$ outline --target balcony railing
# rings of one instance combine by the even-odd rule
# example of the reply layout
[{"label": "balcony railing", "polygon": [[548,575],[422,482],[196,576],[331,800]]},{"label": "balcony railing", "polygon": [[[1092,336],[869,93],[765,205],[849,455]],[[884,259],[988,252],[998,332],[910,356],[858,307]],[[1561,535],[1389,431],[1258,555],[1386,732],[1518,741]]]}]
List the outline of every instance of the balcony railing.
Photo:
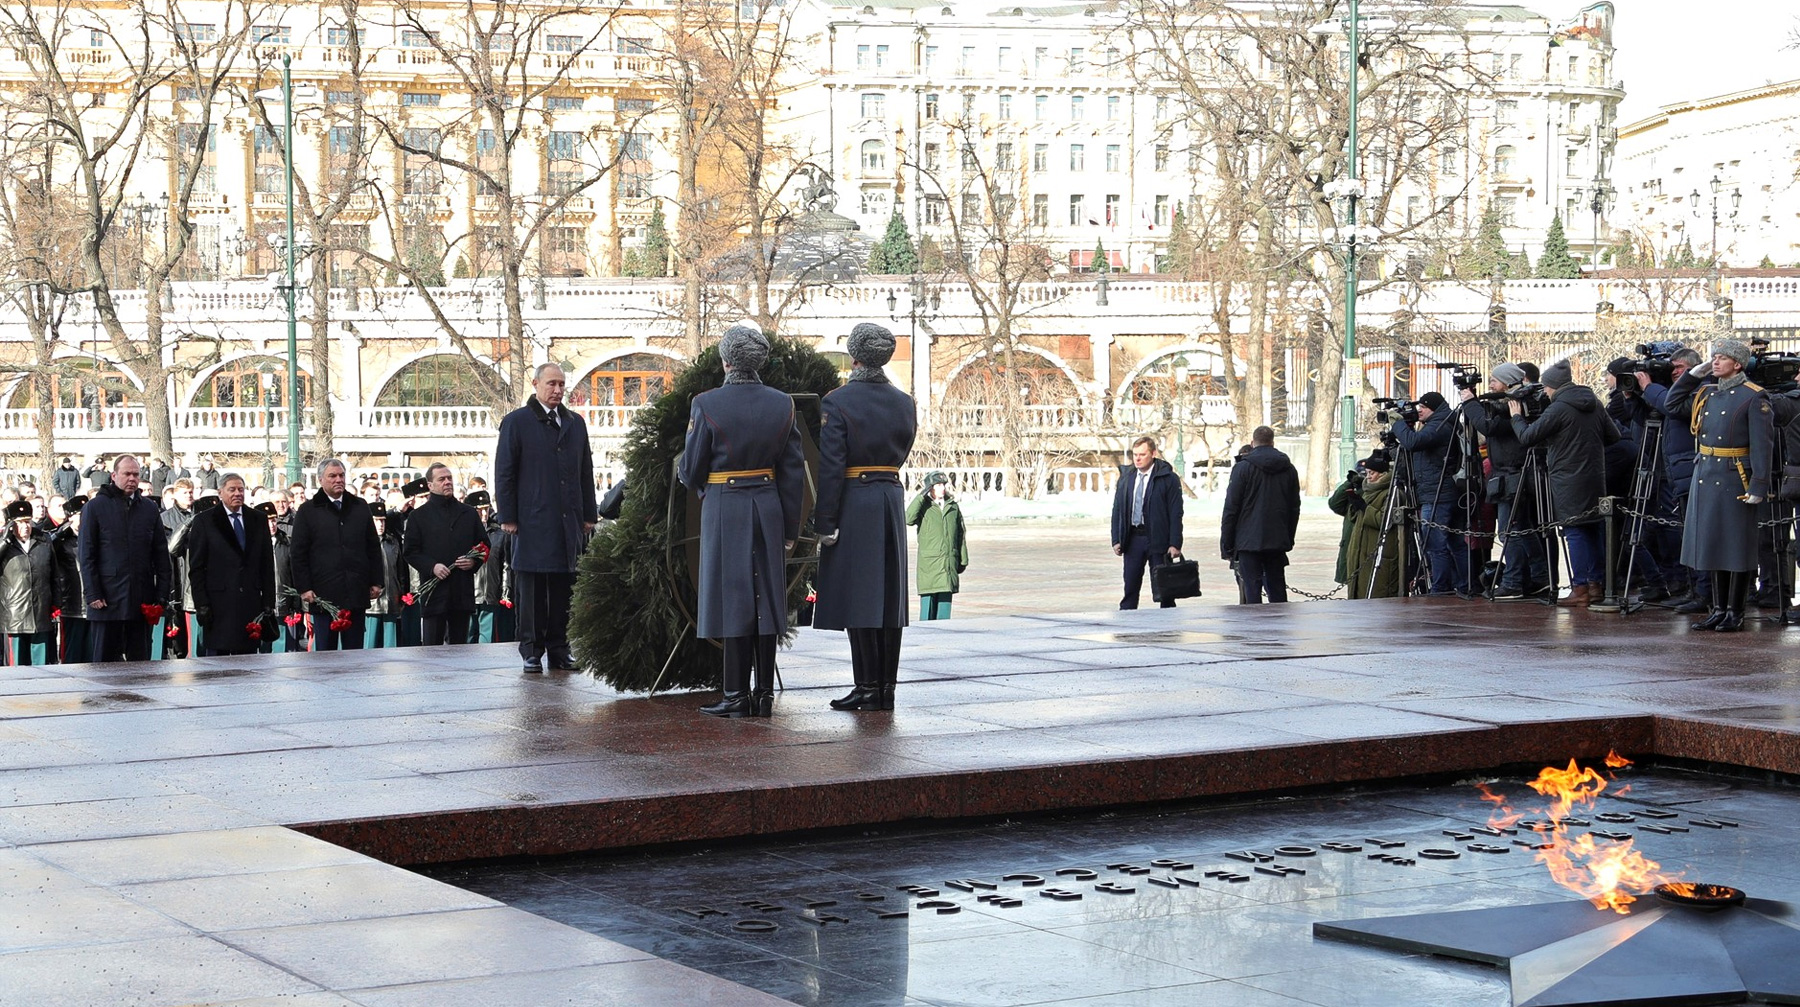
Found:
[{"label": "balcony railing", "polygon": [[448,434],[493,433],[497,428],[492,409],[483,406],[383,407],[362,409],[363,427],[371,433],[384,434]]},{"label": "balcony railing", "polygon": [[[1097,416],[1088,407],[1078,404],[1021,405],[1019,418],[1025,428],[1031,432],[1078,431],[1098,428]],[[941,426],[954,429],[987,431],[998,437],[1004,433],[1006,421],[1005,408],[997,405],[943,406],[937,413]]]},{"label": "balcony railing", "polygon": [[[172,418],[174,432],[215,432],[223,434],[240,433],[285,432],[288,421],[287,407],[192,407],[174,410]],[[303,430],[312,430],[314,426],[313,411],[309,408],[302,412],[301,422]]]},{"label": "balcony railing", "polygon": [[623,433],[646,406],[588,406],[573,407],[573,411],[582,417],[591,430]]}]

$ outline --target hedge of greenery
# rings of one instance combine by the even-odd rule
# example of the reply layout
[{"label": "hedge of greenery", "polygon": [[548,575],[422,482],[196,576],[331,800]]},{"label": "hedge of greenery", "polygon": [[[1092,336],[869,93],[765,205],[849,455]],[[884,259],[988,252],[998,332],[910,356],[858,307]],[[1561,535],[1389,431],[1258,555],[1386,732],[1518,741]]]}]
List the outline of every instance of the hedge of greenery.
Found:
[{"label": "hedge of greenery", "polygon": [[[650,690],[666,660],[670,662],[658,688],[719,688],[722,678],[720,652],[712,643],[695,638],[690,616],[697,604],[685,548],[678,545],[685,531],[687,492],[681,488],[671,509],[674,462],[683,447],[693,396],[724,384],[723,367],[716,346],[707,349],[675,379],[671,389],[638,415],[629,434],[626,451],[627,487],[618,521],[604,522],[583,557],[573,597],[569,631],[575,657],[583,668],[621,691]],[[786,392],[824,395],[840,385],[837,365],[802,343],[774,338],[769,359],[759,373],[765,383]],[[790,614],[802,603],[806,587],[803,579],[789,596]],[[818,435],[816,410],[801,410],[815,440]]]}]

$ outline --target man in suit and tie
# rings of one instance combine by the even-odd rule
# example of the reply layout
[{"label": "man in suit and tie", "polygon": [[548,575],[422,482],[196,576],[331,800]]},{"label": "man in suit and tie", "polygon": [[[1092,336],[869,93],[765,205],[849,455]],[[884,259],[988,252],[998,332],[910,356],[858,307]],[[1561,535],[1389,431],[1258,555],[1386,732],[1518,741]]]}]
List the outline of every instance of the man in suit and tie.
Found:
[{"label": "man in suit and tie", "polygon": [[[188,530],[190,583],[197,617],[203,627],[207,655],[233,655],[255,653],[274,636],[275,581],[273,547],[266,517],[245,504],[245,481],[236,473],[225,474],[221,482],[220,503],[196,517]],[[259,624],[261,638],[252,638],[251,623]]]},{"label": "man in suit and tie", "polygon": [[[1146,566],[1156,567],[1179,557],[1182,543],[1182,487],[1170,463],[1156,457],[1157,443],[1148,436],[1139,438],[1131,444],[1129,465],[1121,466],[1112,514],[1112,545],[1114,553],[1124,557],[1124,595],[1119,606],[1121,610],[1137,609]],[[1173,600],[1159,599],[1163,608],[1175,607]]]}]

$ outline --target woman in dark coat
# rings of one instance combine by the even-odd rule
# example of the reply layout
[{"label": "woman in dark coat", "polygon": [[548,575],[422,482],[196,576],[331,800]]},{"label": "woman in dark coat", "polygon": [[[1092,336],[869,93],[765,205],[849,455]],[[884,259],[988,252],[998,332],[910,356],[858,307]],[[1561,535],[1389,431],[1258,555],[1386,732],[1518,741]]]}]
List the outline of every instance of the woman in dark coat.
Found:
[{"label": "woman in dark coat", "polygon": [[[252,639],[248,628],[253,621],[260,624],[265,634],[272,632],[274,621],[263,617],[273,615],[275,578],[273,547],[265,516],[244,504],[245,489],[242,477],[231,473],[223,478],[219,505],[204,509],[187,527],[190,584],[197,617],[205,630],[205,652],[210,655],[239,655],[261,652],[265,638]],[[242,525],[243,541],[239,541],[237,526]]]},{"label": "woman in dark coat", "polygon": [[900,646],[910,600],[908,588],[906,525],[899,471],[908,458],[916,431],[916,410],[912,398],[891,385],[882,369],[894,352],[896,342],[887,328],[864,322],[853,329],[847,347],[854,363],[849,382],[822,398],[818,508],[815,517],[821,548],[813,626],[818,629],[847,629],[851,647],[854,688],[830,706],[842,710],[892,710]]},{"label": "woman in dark coat", "polygon": [[474,570],[481,565],[481,559],[468,554],[487,543],[486,529],[475,509],[455,498],[453,475],[448,467],[438,462],[428,469],[426,477],[430,490],[421,505],[416,505],[406,523],[402,554],[408,566],[415,572],[421,592],[436,579],[428,594],[415,602],[422,616],[422,641],[423,645],[467,644],[475,610]]},{"label": "woman in dark coat", "polygon": [[915,591],[920,597],[920,620],[928,621],[950,618],[952,598],[960,590],[960,574],[967,568],[969,557],[965,525],[959,506],[950,491],[948,478],[942,471],[927,474],[923,488],[908,505],[905,521],[918,529]]},{"label": "woman in dark coat", "polygon": [[766,360],[771,346],[760,330],[734,325],[720,340],[720,354],[727,372],[724,386],[695,396],[679,473],[682,482],[702,497],[697,633],[702,638],[724,640],[724,697],[719,703],[700,708],[707,715],[732,718],[771,715],[776,641],[787,628],[785,558],[798,534],[805,474],[801,441],[791,396],[762,384],[756,372]]},{"label": "woman in dark coat", "polygon": [[0,547],[0,628],[6,635],[6,665],[35,665],[53,664],[55,624],[51,614],[55,606],[55,558],[49,538],[34,528],[33,509],[30,502],[21,500],[7,504],[4,516],[9,526]]}]

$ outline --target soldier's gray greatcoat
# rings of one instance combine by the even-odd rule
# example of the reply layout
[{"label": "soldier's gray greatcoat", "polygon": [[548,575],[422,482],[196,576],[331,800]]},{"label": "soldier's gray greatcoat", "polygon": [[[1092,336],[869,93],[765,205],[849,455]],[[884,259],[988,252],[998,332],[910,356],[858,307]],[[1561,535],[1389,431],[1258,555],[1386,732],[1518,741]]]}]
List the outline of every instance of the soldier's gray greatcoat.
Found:
[{"label": "soldier's gray greatcoat", "polygon": [[911,597],[908,589],[907,546],[904,495],[897,473],[881,471],[847,475],[850,470],[872,467],[895,470],[906,463],[916,432],[915,400],[872,371],[870,378],[856,379],[823,397],[820,442],[819,498],[814,523],[821,537],[839,532],[837,543],[821,549],[813,626],[822,629],[906,627]]},{"label": "soldier's gray greatcoat", "polygon": [[[1665,400],[1669,416],[1688,423],[1695,437],[1696,451],[1680,562],[1695,569],[1721,571],[1755,571],[1758,564],[1758,506],[1742,501],[1746,495],[1769,499],[1773,428],[1771,411],[1765,391],[1740,373],[1720,382],[1704,384],[1692,368],[1673,383]],[[1709,450],[1723,451],[1727,454],[1710,454]]]},{"label": "soldier's gray greatcoat", "polygon": [[[786,628],[785,542],[798,536],[805,473],[801,442],[792,397],[758,382],[751,373],[747,380],[730,374],[724,386],[695,396],[679,471],[682,482],[702,496],[700,566],[695,579],[698,596],[697,635],[715,639],[782,633]],[[709,484],[710,475],[773,469],[773,476],[734,476]]]}]

